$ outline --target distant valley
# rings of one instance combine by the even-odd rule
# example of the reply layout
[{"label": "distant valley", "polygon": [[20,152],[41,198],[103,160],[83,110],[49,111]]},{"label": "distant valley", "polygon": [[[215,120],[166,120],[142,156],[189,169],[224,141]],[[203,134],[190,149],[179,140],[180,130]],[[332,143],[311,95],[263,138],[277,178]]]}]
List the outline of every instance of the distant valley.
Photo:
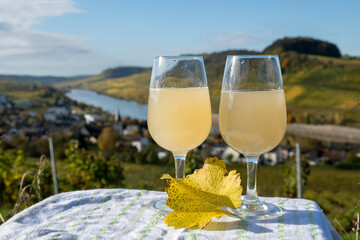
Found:
[{"label": "distant valley", "polygon": [[[198,54],[203,56],[207,74],[213,112],[217,113],[219,104],[223,71],[227,55],[242,55],[275,54],[279,55],[283,75],[289,118],[289,122],[318,123],[330,123],[334,124],[359,126],[360,120],[360,58],[356,57],[342,56],[336,45],[323,41],[307,38],[284,38],[276,41],[260,52],[244,50],[232,50],[214,53]],[[151,68],[135,67],[119,67],[106,70],[96,76],[68,78],[59,78],[43,77],[36,81],[36,77],[26,77],[24,81],[50,84],[58,88],[78,88],[91,90],[118,98],[129,100],[134,100],[140,103],[147,103],[148,90],[151,74]],[[5,78],[1,75],[0,80]]]},{"label": "distant valley", "polygon": [[75,76],[67,77],[47,76],[40,76],[22,75],[0,74],[0,80],[10,81],[14,81],[26,83],[39,83],[48,85],[52,85],[57,84],[63,82],[69,82],[90,77],[92,76],[87,75]]}]

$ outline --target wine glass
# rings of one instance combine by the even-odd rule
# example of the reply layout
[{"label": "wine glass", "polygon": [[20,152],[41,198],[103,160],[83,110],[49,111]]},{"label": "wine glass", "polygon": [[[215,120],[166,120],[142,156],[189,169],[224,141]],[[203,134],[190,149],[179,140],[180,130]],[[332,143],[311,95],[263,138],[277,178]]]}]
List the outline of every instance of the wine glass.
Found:
[{"label": "wine glass", "polygon": [[[175,178],[185,178],[185,159],[188,151],[197,147],[206,139],[210,131],[212,118],[209,93],[203,58],[200,56],[161,56],[154,58],[149,92],[148,109],[148,115],[147,119],[149,132],[156,143],[167,150],[171,151],[175,160]],[[164,203],[156,203],[161,205]]]},{"label": "wine glass", "polygon": [[258,161],[260,155],[270,151],[278,145],[285,134],[287,121],[286,114],[286,106],[281,71],[278,56],[228,56],[226,62],[223,79],[219,113],[219,126],[222,137],[229,146],[246,157],[247,167],[247,186],[246,195],[240,208],[239,215],[246,220],[262,220],[277,217],[281,215],[282,211],[278,206],[268,203],[261,202],[258,197],[256,184],[257,184],[256,176]]}]

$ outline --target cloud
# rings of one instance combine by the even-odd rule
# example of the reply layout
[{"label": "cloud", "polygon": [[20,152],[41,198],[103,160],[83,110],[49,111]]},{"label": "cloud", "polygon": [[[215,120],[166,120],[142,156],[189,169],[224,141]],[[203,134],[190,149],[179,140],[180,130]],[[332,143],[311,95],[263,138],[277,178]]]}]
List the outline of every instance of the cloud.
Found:
[{"label": "cloud", "polygon": [[27,28],[34,24],[40,23],[42,18],[46,17],[61,16],[68,13],[76,13],[83,12],[79,9],[75,8],[72,0],[0,0],[0,23],[6,23],[17,28]]},{"label": "cloud", "polygon": [[79,37],[70,36],[35,30],[30,28],[36,24],[40,24],[44,19],[49,17],[60,16],[71,13],[78,13],[83,12],[79,9],[75,8],[72,0],[0,0],[0,72],[8,72],[7,66],[11,65],[14,71],[18,62],[19,72],[24,65],[34,66],[34,64],[45,65],[50,61],[65,61],[90,53],[90,49],[84,46],[83,39]]},{"label": "cloud", "polygon": [[202,43],[187,51],[202,52],[208,52],[225,50],[234,49],[243,49],[262,50],[263,46],[268,43],[269,39],[263,35],[247,34],[240,32],[235,32],[231,33],[226,33],[222,34],[210,35],[203,36],[200,42]]},{"label": "cloud", "polygon": [[61,59],[65,60],[75,55],[89,53],[90,49],[84,48],[77,37],[66,36],[62,35],[47,33],[39,31],[24,29],[0,29],[0,50],[0,60],[6,57],[11,59],[16,58],[27,58],[34,59],[32,58],[53,59]]}]

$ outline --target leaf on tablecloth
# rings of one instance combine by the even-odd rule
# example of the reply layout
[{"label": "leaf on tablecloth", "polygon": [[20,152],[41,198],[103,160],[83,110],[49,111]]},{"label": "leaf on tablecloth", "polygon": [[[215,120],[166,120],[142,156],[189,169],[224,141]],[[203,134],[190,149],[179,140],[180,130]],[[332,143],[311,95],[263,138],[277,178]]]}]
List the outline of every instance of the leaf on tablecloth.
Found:
[{"label": "leaf on tablecloth", "polygon": [[197,226],[202,229],[210,222],[212,218],[219,218],[224,215],[235,216],[229,212],[222,209],[224,207],[239,208],[242,202],[240,198],[242,191],[240,175],[236,170],[230,171],[229,174],[223,161],[216,158],[208,158],[205,163],[202,169],[197,170],[192,174],[188,175],[185,179],[175,179],[167,174],[163,174],[162,179],[168,179],[168,187],[166,190],[168,197],[165,203],[169,207],[174,210],[166,215],[163,220],[168,226],[172,226],[176,228],[180,228],[184,227],[188,229]]}]

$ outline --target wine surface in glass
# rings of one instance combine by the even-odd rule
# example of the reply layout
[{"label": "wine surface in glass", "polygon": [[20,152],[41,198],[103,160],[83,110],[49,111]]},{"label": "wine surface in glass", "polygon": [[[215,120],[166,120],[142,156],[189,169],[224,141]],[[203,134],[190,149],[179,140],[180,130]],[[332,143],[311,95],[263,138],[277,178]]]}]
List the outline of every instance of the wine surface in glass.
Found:
[{"label": "wine surface in glass", "polygon": [[286,130],[286,106],[284,92],[283,90],[275,90],[271,91],[222,91],[221,96],[219,125],[221,133],[226,143],[239,152],[247,156],[258,156],[271,150],[279,144],[283,137]]},{"label": "wine surface in glass", "polygon": [[149,93],[148,110],[148,127],[151,135],[157,144],[175,154],[186,154],[188,151],[197,147],[205,140],[209,133],[211,126],[211,109],[208,87],[202,87],[200,88],[164,88],[150,89]]}]

